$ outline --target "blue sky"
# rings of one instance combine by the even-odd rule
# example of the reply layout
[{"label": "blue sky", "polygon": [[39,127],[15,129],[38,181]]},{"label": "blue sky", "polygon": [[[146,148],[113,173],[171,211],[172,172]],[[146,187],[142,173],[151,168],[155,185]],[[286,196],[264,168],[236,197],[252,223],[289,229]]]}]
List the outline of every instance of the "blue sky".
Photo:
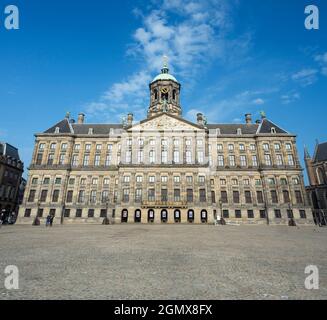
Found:
[{"label": "blue sky", "polygon": [[[149,101],[148,83],[159,72],[164,54],[169,56],[171,71],[182,84],[182,101],[184,116],[193,121],[198,110],[207,116],[209,123],[220,122],[244,122],[244,113],[251,112],[255,120],[259,115],[259,111],[264,110],[269,118],[287,130],[297,134],[299,151],[302,159],[304,143],[313,153],[315,140],[326,141],[327,55],[327,1],[321,0],[264,0],[159,0],[145,1],[137,0],[105,1],[101,0],[83,1],[0,0],[0,138],[18,147],[27,168],[30,162],[34,140],[34,133],[43,131],[63,118],[68,110],[76,119],[78,112],[85,111],[87,122],[119,122],[123,114],[132,111],[138,121],[145,117]],[[4,6],[14,4],[20,8],[20,30],[7,31],[4,27]],[[309,4],[318,5],[320,12],[320,29],[308,31],[304,27],[304,7]]]}]

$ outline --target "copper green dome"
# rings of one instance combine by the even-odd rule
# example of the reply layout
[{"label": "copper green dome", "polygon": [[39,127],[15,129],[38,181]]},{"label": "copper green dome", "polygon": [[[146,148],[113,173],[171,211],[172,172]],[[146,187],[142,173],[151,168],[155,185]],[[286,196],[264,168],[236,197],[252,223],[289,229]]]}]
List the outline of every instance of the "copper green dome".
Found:
[{"label": "copper green dome", "polygon": [[171,80],[178,83],[177,79],[173,76],[174,75],[169,74],[168,62],[167,59],[168,59],[165,55],[164,60],[164,64],[162,69],[161,70],[161,74],[157,75],[153,80],[152,83],[159,80]]}]

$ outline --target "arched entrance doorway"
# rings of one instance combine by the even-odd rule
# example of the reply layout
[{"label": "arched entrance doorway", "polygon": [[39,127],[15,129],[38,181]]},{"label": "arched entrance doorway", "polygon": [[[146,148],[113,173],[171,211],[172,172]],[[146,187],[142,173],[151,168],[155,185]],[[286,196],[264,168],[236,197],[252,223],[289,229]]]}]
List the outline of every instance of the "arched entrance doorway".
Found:
[{"label": "arched entrance doorway", "polygon": [[175,210],[174,213],[174,219],[175,223],[180,223],[181,221],[181,214],[180,210]]},{"label": "arched entrance doorway", "polygon": [[207,223],[208,219],[208,215],[206,210],[202,210],[201,213],[201,222],[203,223]]},{"label": "arched entrance doorway", "polygon": [[154,218],[155,214],[153,209],[150,209],[148,212],[148,221],[149,223],[153,223],[154,222]]},{"label": "arched entrance doorway", "polygon": [[123,223],[127,223],[128,221],[128,211],[129,210],[125,209],[122,211],[121,222]]},{"label": "arched entrance doorway", "polygon": [[193,223],[194,221],[194,210],[188,210],[188,221],[189,223]]},{"label": "arched entrance doorway", "polygon": [[135,211],[134,222],[136,223],[140,223],[141,221],[141,209],[140,211],[139,209]]},{"label": "arched entrance doorway", "polygon": [[168,219],[168,213],[166,209],[165,209],[161,211],[161,222],[166,223]]}]

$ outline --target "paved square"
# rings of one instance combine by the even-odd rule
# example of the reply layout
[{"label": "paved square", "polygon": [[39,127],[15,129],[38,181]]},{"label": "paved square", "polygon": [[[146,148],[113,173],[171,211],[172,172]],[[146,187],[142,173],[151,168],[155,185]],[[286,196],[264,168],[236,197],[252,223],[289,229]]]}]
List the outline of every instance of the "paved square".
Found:
[{"label": "paved square", "polygon": [[[327,229],[311,227],[293,228],[282,226],[221,226],[217,227],[209,225],[120,225],[108,226],[86,225],[64,225],[51,228],[26,226],[5,226],[0,229],[0,299],[315,299],[327,299],[327,259],[326,255]],[[20,272],[20,289],[16,291],[7,291],[4,287],[4,268],[8,265],[16,265]],[[319,266],[320,290],[305,290],[304,285],[305,275],[304,270],[307,265],[315,265]]]}]

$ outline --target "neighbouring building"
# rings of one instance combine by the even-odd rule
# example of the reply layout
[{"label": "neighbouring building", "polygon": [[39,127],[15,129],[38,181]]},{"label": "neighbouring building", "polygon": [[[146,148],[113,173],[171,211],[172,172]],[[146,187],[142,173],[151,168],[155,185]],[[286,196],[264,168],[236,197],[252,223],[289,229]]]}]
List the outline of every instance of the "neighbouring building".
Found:
[{"label": "neighbouring building", "polygon": [[306,188],[309,199],[310,199],[313,211],[313,216],[316,224],[327,226],[327,142],[319,144],[318,141],[315,148],[314,154],[312,159],[307,148],[305,148],[305,161],[309,182],[309,186]]},{"label": "neighbouring building", "polygon": [[203,114],[199,113],[194,123],[183,118],[180,102],[181,84],[169,72],[166,62],[160,73],[150,84],[150,104],[146,118],[136,124],[131,113],[122,124],[86,124],[84,113],[79,115],[76,123],[69,114],[62,120],[42,133],[37,134],[25,195],[19,214],[19,223],[31,223],[37,215],[42,221],[48,214],[56,215],[55,223],[89,222],[101,223],[106,216],[117,223],[212,223],[217,216],[223,216],[227,222],[285,224],[292,218],[299,224],[312,224],[312,212],[306,196],[302,169],[299,161],[295,135],[288,132],[262,115],[261,119],[253,123],[250,113],[246,115],[244,123],[236,124],[209,124]]},{"label": "neighbouring building", "polygon": [[4,142],[0,142],[0,212],[5,212],[6,216],[13,215],[17,215],[18,211],[20,189],[22,180],[22,176],[24,169],[24,164],[20,159],[18,149],[9,144]]}]

